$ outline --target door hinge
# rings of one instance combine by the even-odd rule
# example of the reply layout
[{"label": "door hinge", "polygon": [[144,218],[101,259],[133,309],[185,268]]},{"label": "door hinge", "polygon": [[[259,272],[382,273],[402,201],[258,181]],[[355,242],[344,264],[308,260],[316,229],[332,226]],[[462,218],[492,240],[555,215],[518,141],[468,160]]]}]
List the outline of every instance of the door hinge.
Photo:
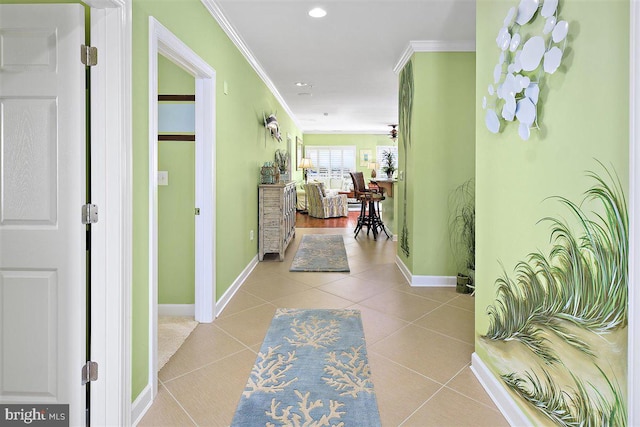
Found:
[{"label": "door hinge", "polygon": [[98,380],[98,363],[91,361],[87,361],[85,365],[82,368],[82,386],[89,382]]},{"label": "door hinge", "polygon": [[195,208],[195,215],[200,215],[200,208]]},{"label": "door hinge", "polygon": [[96,47],[87,46],[85,45],[81,45],[81,62],[86,66],[93,66],[97,65],[98,51]]},{"label": "door hinge", "polygon": [[98,206],[94,204],[86,204],[82,206],[82,224],[93,224],[98,222]]}]

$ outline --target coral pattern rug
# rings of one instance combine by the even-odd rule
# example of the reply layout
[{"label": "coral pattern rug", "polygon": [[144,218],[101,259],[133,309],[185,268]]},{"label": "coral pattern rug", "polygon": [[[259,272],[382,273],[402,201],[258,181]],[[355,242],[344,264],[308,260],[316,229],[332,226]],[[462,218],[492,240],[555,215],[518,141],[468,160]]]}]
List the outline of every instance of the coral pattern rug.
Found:
[{"label": "coral pattern rug", "polygon": [[277,309],[237,407],[232,426],[380,426],[380,419],[369,368],[360,311],[347,309],[334,310]]},{"label": "coral pattern rug", "polygon": [[295,272],[348,272],[350,271],[346,252],[342,235],[304,235],[293,260],[290,271]]}]

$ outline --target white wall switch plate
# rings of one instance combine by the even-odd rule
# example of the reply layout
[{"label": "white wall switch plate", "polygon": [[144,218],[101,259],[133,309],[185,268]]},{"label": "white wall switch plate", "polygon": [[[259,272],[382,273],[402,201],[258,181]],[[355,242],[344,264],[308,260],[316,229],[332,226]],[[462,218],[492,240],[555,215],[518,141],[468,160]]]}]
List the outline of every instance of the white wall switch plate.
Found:
[{"label": "white wall switch plate", "polygon": [[158,171],[157,182],[158,180],[158,186],[168,186],[169,184],[168,171]]}]

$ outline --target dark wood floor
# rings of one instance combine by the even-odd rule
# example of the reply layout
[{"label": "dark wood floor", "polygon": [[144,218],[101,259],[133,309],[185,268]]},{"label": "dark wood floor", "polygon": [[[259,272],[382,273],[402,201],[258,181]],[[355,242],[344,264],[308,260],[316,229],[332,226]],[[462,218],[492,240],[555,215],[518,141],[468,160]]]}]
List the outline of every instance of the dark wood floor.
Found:
[{"label": "dark wood floor", "polygon": [[330,218],[326,219],[313,218],[308,215],[297,212],[296,217],[296,227],[301,228],[350,228],[355,229],[357,222],[359,211],[350,211],[347,217]]}]

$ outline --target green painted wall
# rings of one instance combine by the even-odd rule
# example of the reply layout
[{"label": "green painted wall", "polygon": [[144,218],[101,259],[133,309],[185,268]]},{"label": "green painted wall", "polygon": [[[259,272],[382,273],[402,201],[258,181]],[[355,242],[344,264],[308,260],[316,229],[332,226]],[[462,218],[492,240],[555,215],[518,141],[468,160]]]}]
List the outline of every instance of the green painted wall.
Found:
[{"label": "green painted wall", "polygon": [[[169,186],[158,186],[158,304],[195,304],[195,220],[194,216],[195,200],[195,143],[186,141],[158,141],[158,170],[169,172]],[[160,54],[158,61],[158,94],[195,95],[195,78],[190,75]]]},{"label": "green painted wall", "polygon": [[[455,260],[450,245],[448,226],[450,217],[447,200],[454,189],[475,174],[475,121],[474,117],[475,71],[475,52],[441,52],[436,53],[417,53],[412,57],[414,78],[414,94],[411,136],[412,142],[406,151],[400,143],[400,171],[404,167],[406,155],[406,168],[403,172],[405,179],[398,187],[400,195],[407,188],[407,217],[410,251],[409,258],[399,249],[398,254],[414,276],[455,276],[457,272]],[[403,202],[399,199],[398,229],[402,227]]]},{"label": "green painted wall", "polygon": [[194,216],[195,198],[195,146],[194,142],[170,141],[161,141],[159,147],[158,169],[164,171],[168,171],[169,179],[169,186],[158,186],[158,304],[195,304],[195,220]]},{"label": "green painted wall", "polygon": [[[134,216],[133,224],[132,367],[132,396],[134,400],[148,382],[148,300],[149,294],[148,279],[148,125],[148,18],[152,15],[178,37],[216,70],[216,235],[216,270],[217,297],[221,296],[257,254],[257,240],[249,241],[249,230],[257,231],[257,185],[259,181],[259,166],[272,159],[276,148],[284,148],[286,144],[265,137],[262,115],[277,111],[282,134],[302,137],[301,133],[251,67],[220,28],[199,0],[134,0],[133,5],[133,207]],[[223,94],[223,84],[226,80],[228,87],[228,95]]]},{"label": "green painted wall", "polygon": [[[530,252],[540,251],[549,253],[550,224],[537,222],[548,215],[572,220],[566,209],[554,200],[544,200],[553,195],[562,196],[579,203],[593,182],[584,176],[587,169],[602,172],[594,158],[616,171],[626,191],[628,182],[629,112],[629,0],[591,1],[569,0],[560,2],[561,17],[569,22],[569,36],[562,67],[545,81],[541,95],[540,130],[533,130],[529,141],[522,141],[517,134],[517,125],[506,126],[497,136],[486,130],[482,105],[499,53],[495,39],[509,8],[518,4],[513,1],[478,0],[477,4],[476,137],[476,207],[477,211],[476,328],[476,352],[495,372],[497,360],[489,356],[480,336],[486,333],[489,321],[486,309],[496,298],[496,279],[504,274],[500,262],[510,275],[519,261],[523,261]],[[621,349],[618,360],[610,360],[611,366],[619,365],[624,372],[626,364],[626,350]],[[623,390],[627,379],[624,375],[618,379]],[[567,350],[559,349],[561,356],[571,357]],[[511,365],[521,365],[522,360]]]}]

